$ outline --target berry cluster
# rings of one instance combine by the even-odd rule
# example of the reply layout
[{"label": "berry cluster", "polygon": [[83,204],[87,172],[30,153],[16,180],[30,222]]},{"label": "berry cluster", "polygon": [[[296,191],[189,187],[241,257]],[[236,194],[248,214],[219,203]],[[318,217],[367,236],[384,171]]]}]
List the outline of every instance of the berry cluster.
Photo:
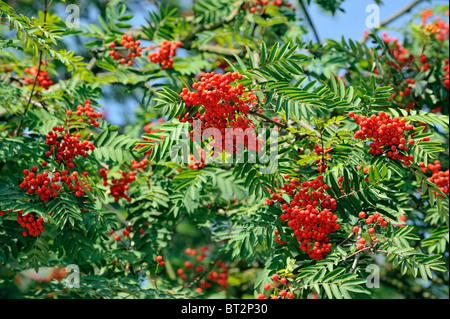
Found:
[{"label": "berry cluster", "polygon": [[[126,192],[129,188],[129,184],[135,180],[134,171],[127,172],[121,172],[122,177],[118,179],[113,178],[111,179],[110,192],[115,199],[116,204],[120,199],[121,197],[126,199],[129,202],[131,202],[131,198]],[[102,177],[104,186],[108,186],[108,179],[106,169],[102,168],[99,172]]]},{"label": "berry cluster", "polygon": [[31,173],[27,168],[22,172],[26,176],[22,182],[19,186],[22,189],[27,189],[27,194],[33,194],[40,195],[40,201],[46,202],[52,197],[56,197],[58,192],[61,187],[60,185],[55,183],[59,182],[59,173],[55,173],[53,177],[49,176],[49,173],[45,171],[41,174],[37,174],[37,167],[33,165]]},{"label": "berry cluster", "polygon": [[[449,172],[448,168],[446,171],[441,170],[442,168],[441,164],[439,160],[435,160],[434,163],[435,164],[429,163],[426,167],[423,161],[419,163],[419,168],[420,166],[423,172],[427,172],[429,169],[432,173],[432,177],[431,175],[428,179],[429,181],[435,184],[440,188],[441,192],[445,194],[449,194]],[[436,196],[443,196],[439,194],[433,191]]]},{"label": "berry cluster", "polygon": [[43,221],[42,217],[37,218],[34,214],[30,213],[25,216],[23,216],[23,210],[21,210],[17,211],[18,215],[17,216],[17,220],[20,226],[24,228],[22,234],[25,238],[29,235],[36,237],[42,232],[44,231]]},{"label": "berry cluster", "polygon": [[79,155],[85,158],[88,156],[88,152],[95,149],[93,142],[85,140],[83,141],[80,140],[82,134],[78,133],[64,133],[64,129],[63,126],[53,127],[51,132],[50,130],[46,136],[47,140],[45,144],[50,145],[50,150],[45,153],[49,158],[56,150],[55,158],[55,162],[59,164],[63,164],[71,169],[74,167],[73,159]]},{"label": "berry cluster", "polygon": [[382,35],[382,40],[388,45],[390,53],[396,61],[396,62],[388,60],[386,61],[389,66],[397,70],[401,70],[406,67],[414,60],[414,56],[410,54],[408,50],[402,46],[401,42],[399,42],[397,38],[393,38],[389,37],[385,31]]},{"label": "berry cluster", "polygon": [[[245,93],[243,85],[239,84],[232,86],[232,83],[242,79],[242,75],[236,72],[234,73],[217,74],[214,72],[205,74],[199,82],[192,85],[193,89],[198,90],[193,92],[185,87],[180,95],[181,95],[187,107],[200,105],[204,107],[203,115],[199,112],[189,119],[186,116],[179,121],[193,123],[194,119],[201,120],[201,129],[200,136],[195,136],[195,138],[200,138],[204,130],[210,128],[216,128],[222,133],[222,145],[216,146],[234,153],[239,150],[242,142],[247,148],[258,150],[261,142],[256,140],[256,133],[252,132],[249,136],[241,136],[245,134],[235,134],[230,138],[225,136],[225,128],[241,129],[245,132],[248,129],[253,130],[255,126],[250,121],[246,116],[249,112],[250,106],[255,107],[257,102],[256,96],[252,93]],[[192,141],[194,137],[191,132]],[[210,144],[214,145],[214,141]]]},{"label": "berry cluster", "polygon": [[[366,218],[367,214],[363,211],[361,211],[358,215],[358,217],[364,220],[367,225],[368,229],[368,233],[369,233],[372,243],[376,243],[378,241],[375,235],[377,225],[378,226],[380,226],[384,228],[388,225],[387,221],[379,214],[381,213],[375,212],[374,214],[370,215]],[[365,245],[366,241],[364,238],[360,238],[357,244],[357,248],[360,250],[364,249],[367,246]],[[359,232],[360,228],[358,226],[354,226],[353,231],[355,234]]]},{"label": "berry cluster", "polygon": [[132,164],[132,169],[135,170],[141,169],[144,170],[147,166],[149,162],[148,158],[145,158],[140,161],[139,162],[133,159],[131,160]]},{"label": "berry cluster", "polygon": [[[395,62],[386,58],[386,63],[391,67],[386,71],[389,73],[393,70],[398,71],[393,74],[390,74],[388,77],[393,79],[402,78],[402,80],[392,84],[396,87],[397,93],[392,94],[392,97],[388,97],[388,101],[396,100],[399,105],[407,107],[407,110],[413,110],[417,102],[415,94],[411,94],[415,80],[413,77],[416,72],[423,67],[425,72],[429,66],[424,57],[420,58],[422,66],[415,66],[414,63],[418,58],[413,55],[405,48],[402,45],[397,38],[391,38],[385,31],[382,38],[388,46],[391,53],[395,60]],[[379,73],[378,69],[375,69],[375,73]],[[416,71],[411,75],[411,71]],[[410,78],[406,76],[412,76]]]},{"label": "berry cluster", "polygon": [[[194,260],[193,262],[185,260],[184,267],[178,269],[177,273],[185,284],[184,285],[185,288],[191,285],[191,283],[196,281],[202,272],[204,272],[206,268],[204,264],[198,264],[205,260],[207,256],[206,252],[210,249],[207,245],[198,250],[189,248],[186,249],[186,254],[192,256]],[[214,290],[219,291],[228,287],[228,268],[226,264],[220,260],[215,263],[215,267],[198,282],[199,284],[195,291],[201,293]]]},{"label": "berry cluster", "polygon": [[37,82],[37,87],[41,87],[47,90],[53,83],[53,82],[48,75],[48,71],[44,71],[40,70],[38,76],[38,67],[35,67],[31,68],[25,68],[25,73],[29,74],[33,77],[26,77],[24,80],[27,84],[32,85],[34,84],[36,78]]},{"label": "berry cluster", "polygon": [[162,64],[161,69],[164,70],[167,68],[172,68],[173,60],[174,62],[173,57],[176,56],[176,49],[183,44],[182,43],[181,41],[174,42],[166,40],[164,40],[161,44],[160,48],[155,52],[149,53],[148,55],[150,62],[154,63],[158,63]]},{"label": "berry cluster", "polygon": [[[378,116],[374,114],[369,117],[364,116],[360,117],[360,116],[351,111],[348,115],[356,121],[356,123],[360,125],[361,129],[356,132],[354,136],[357,139],[365,140],[366,138],[370,139],[374,139],[374,141],[370,143],[370,152],[374,157],[385,152],[388,157],[394,160],[398,159],[403,161],[405,166],[409,167],[414,156],[408,154],[408,148],[405,144],[413,145],[416,142],[412,139],[406,140],[405,135],[406,131],[410,131],[415,128],[411,125],[406,123],[406,119],[400,119],[397,117],[391,118],[389,114],[382,111],[378,113]],[[403,151],[406,155],[402,155],[399,151]]]},{"label": "berry cluster", "polygon": [[[285,277],[280,278],[279,274],[274,274],[272,277],[273,282],[271,284],[267,282],[264,286],[264,289],[267,290],[273,289],[274,293],[271,295],[271,299],[292,299],[294,298],[294,294],[292,292],[288,292],[290,284],[288,279]],[[259,299],[265,299],[265,297],[264,293],[259,293],[257,297]]]},{"label": "berry cluster", "polygon": [[[73,191],[78,198],[86,195],[84,189],[90,190],[89,185],[85,182],[84,178],[78,176],[77,170],[71,173],[64,169],[60,172],[45,171],[38,173],[38,168],[33,165],[31,172],[27,169],[23,170],[24,179],[19,186],[22,189],[27,189],[28,194],[33,194],[40,195],[40,200],[46,202],[52,197],[56,197],[58,192],[65,183],[69,191]],[[67,128],[63,126],[55,126],[50,130],[46,136],[46,144],[51,147],[45,154],[48,158],[53,156],[55,164],[63,165],[70,170],[74,168],[74,164],[73,160],[79,155],[86,158],[89,151],[96,149],[91,141],[80,141],[81,133],[69,133]],[[81,116],[84,111],[84,116],[92,119],[98,117],[99,113],[95,113],[90,106],[90,100],[86,100],[85,107],[78,106],[77,115]],[[47,167],[48,163],[43,161],[41,166]],[[84,177],[88,176],[88,172],[82,172]],[[68,110],[66,115],[71,116],[72,112]],[[89,122],[95,125],[95,120]],[[70,122],[70,120],[66,120],[66,124]]]},{"label": "berry cluster", "polygon": [[[293,178],[289,179],[289,175],[285,175],[286,182],[280,186],[280,190],[272,195],[272,199],[267,198],[266,204],[273,205],[275,200],[281,204],[281,208],[283,212],[280,217],[282,222],[287,221],[288,226],[292,228],[297,239],[300,243],[300,249],[308,254],[310,258],[318,260],[322,259],[333,248],[327,235],[340,229],[340,225],[336,223],[338,217],[332,213],[337,207],[336,200],[323,193],[330,187],[324,183],[322,175],[311,181],[301,183],[298,179]],[[284,203],[283,194],[289,195],[292,199],[289,203]]]},{"label": "berry cluster", "polygon": [[115,42],[111,42],[109,45],[110,50],[109,54],[113,59],[118,60],[122,64],[126,63],[131,66],[133,65],[132,59],[141,56],[143,48],[140,45],[140,40],[134,41],[133,36],[124,34],[122,36],[121,45],[127,49],[126,56],[121,55],[119,51],[113,50],[117,47]]},{"label": "berry cluster", "polygon": [[326,172],[327,165],[325,164],[327,163],[322,163],[322,160],[325,160],[325,162],[327,158],[331,158],[331,153],[330,155],[331,147],[328,147],[324,152],[323,147],[322,147],[316,144],[314,147],[315,154],[318,155],[324,154],[323,157],[316,160],[317,170],[320,173]]},{"label": "berry cluster", "polygon": [[[62,170],[61,182],[65,182],[69,189],[69,190],[73,191],[77,197],[81,197],[86,196],[86,194],[83,188],[86,188],[90,193],[91,189],[90,186],[85,182],[84,178],[80,177],[79,179],[78,175],[79,175],[77,171],[75,171],[70,174],[68,174],[66,170]],[[88,172],[83,172],[83,176],[87,177],[88,176]]]},{"label": "berry cluster", "polygon": [[[95,119],[102,117],[102,113],[100,112],[95,112],[95,110],[91,105],[91,100],[87,99],[86,101],[85,99],[85,105],[77,105],[77,110],[75,114],[78,116],[83,116],[87,118],[90,124],[95,125],[93,126],[98,127],[100,123]],[[70,118],[73,114],[73,110],[67,110],[66,113]],[[85,121],[82,117],[76,120],[81,123]],[[73,119],[69,119],[69,123],[73,121]]]}]

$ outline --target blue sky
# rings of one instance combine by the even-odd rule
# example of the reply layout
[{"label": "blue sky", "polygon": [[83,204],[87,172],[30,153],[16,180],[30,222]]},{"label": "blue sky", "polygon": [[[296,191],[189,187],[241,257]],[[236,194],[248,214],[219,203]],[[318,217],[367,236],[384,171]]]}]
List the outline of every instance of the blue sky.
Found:
[{"label": "blue sky", "polygon": [[[340,39],[343,34],[346,38],[361,39],[364,29],[367,29],[366,24],[366,19],[370,12],[366,14],[366,7],[371,4],[374,4],[374,1],[360,0],[348,0],[343,3],[345,13],[339,12],[334,16],[329,15],[320,10],[314,2],[309,8],[310,16],[314,23],[318,33],[322,40],[326,38],[335,39]],[[413,0],[385,0],[384,5],[380,6],[380,21],[384,20],[408,5]],[[409,20],[412,14],[420,12],[420,9],[430,7],[429,3],[420,4],[413,8],[411,12],[405,14],[387,26],[390,27],[401,27]]]}]

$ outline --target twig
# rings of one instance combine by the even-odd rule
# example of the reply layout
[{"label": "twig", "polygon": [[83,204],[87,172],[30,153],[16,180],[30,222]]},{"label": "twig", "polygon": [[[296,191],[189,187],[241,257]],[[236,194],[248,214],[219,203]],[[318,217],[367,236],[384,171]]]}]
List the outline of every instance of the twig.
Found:
[{"label": "twig", "polygon": [[314,34],[317,43],[321,43],[321,41],[316,29],[308,12],[304,3],[303,4],[303,0],[298,0],[299,3],[303,11]]},{"label": "twig", "polygon": [[354,235],[353,231],[352,233],[348,235],[346,239],[344,239],[340,244],[339,242],[338,246],[341,246],[351,239]]},{"label": "twig", "polygon": [[[419,4],[420,3],[424,1],[422,0],[415,0],[389,17],[383,21],[381,22],[379,27],[374,29],[374,31],[378,30],[392,22],[404,14],[407,13],[412,10],[412,8]],[[364,38],[359,41],[360,45],[361,44],[365,43],[368,39],[369,38]]]},{"label": "twig", "polygon": [[[23,121],[30,105],[34,92],[37,83],[37,79],[40,73],[40,69],[42,64],[42,60],[43,52],[44,51],[40,50],[39,55],[39,60],[38,67],[34,83],[26,106],[24,112],[21,117],[15,136],[18,136],[19,133],[23,124]],[[44,0],[44,25],[45,27],[48,9],[52,1],[47,6],[47,0]]]}]

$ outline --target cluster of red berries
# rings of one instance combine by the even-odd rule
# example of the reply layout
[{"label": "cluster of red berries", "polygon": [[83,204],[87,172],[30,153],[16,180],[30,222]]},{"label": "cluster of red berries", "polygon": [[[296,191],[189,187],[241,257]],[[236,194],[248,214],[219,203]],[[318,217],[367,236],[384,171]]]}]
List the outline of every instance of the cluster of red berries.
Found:
[{"label": "cluster of red berries", "polygon": [[63,164],[71,169],[74,167],[73,159],[79,155],[85,158],[87,158],[89,151],[93,151],[95,147],[92,141],[86,141],[88,140],[80,141],[81,133],[64,133],[64,129],[63,126],[55,127],[46,135],[47,140],[45,144],[50,145],[50,150],[45,153],[49,158],[56,150],[55,158],[55,162],[59,164]]},{"label": "cluster of red berries", "polygon": [[[84,178],[79,178],[77,170],[68,175],[68,170],[62,170],[62,172],[55,172],[51,177],[47,171],[42,172],[41,174],[37,173],[37,167],[33,165],[31,173],[27,168],[22,172],[26,176],[23,181],[19,186],[22,189],[27,189],[28,194],[33,194],[40,195],[40,200],[46,202],[52,197],[56,197],[61,188],[61,184],[57,184],[60,182],[66,184],[69,190],[73,191],[78,198],[86,195],[83,187],[90,191],[91,189],[89,185],[85,182]],[[83,172],[83,176],[88,176],[88,172]]]},{"label": "cluster of red berries", "polygon": [[388,45],[390,53],[393,56],[397,63],[388,60],[386,61],[388,65],[395,69],[400,70],[407,66],[414,60],[414,56],[410,54],[408,50],[402,46],[401,42],[399,42],[397,38],[393,38],[389,37],[385,31],[382,36],[382,40]]},{"label": "cluster of red berries", "polygon": [[[368,230],[372,243],[376,243],[378,241],[375,235],[374,235],[376,231],[376,226],[380,226],[384,228],[388,225],[387,221],[379,214],[381,213],[375,212],[374,214],[370,215],[366,218],[366,212],[362,211],[358,215],[360,219],[365,219],[365,223],[367,224]],[[361,250],[365,248],[365,242],[366,242],[364,238],[360,238],[357,244],[357,249]],[[354,226],[352,230],[355,234],[359,232],[360,228],[358,226]]]},{"label": "cluster of red berries", "polygon": [[[405,144],[413,145],[415,143],[414,139],[406,140],[405,135],[406,131],[410,131],[414,129],[413,125],[407,124],[405,119],[400,119],[397,117],[391,118],[389,114],[382,111],[378,113],[378,116],[374,114],[369,117],[363,116],[361,117],[352,111],[347,114],[355,120],[358,125],[362,128],[356,132],[354,136],[357,139],[365,140],[366,138],[370,139],[374,139],[374,141],[370,143],[370,152],[374,157],[386,152],[386,155],[390,158],[394,160],[398,159],[403,161],[405,166],[409,167],[414,156],[408,155],[408,148]],[[399,151],[403,151],[406,155],[402,155]]]},{"label": "cluster of red berries", "polygon": [[41,174],[37,174],[37,167],[33,165],[31,173],[28,169],[23,170],[23,174],[26,176],[22,182],[19,186],[22,189],[27,189],[28,194],[33,194],[40,195],[40,200],[46,202],[52,197],[57,197],[57,191],[59,191],[61,187],[60,185],[55,183],[59,182],[59,177],[56,172],[53,177],[49,176],[49,173],[45,171]]},{"label": "cluster of red berries", "polygon": [[[287,221],[288,226],[292,228],[297,239],[300,243],[300,249],[308,254],[310,258],[318,260],[323,259],[332,247],[328,234],[336,231],[340,229],[340,225],[335,222],[339,218],[331,212],[337,209],[336,200],[323,193],[330,187],[324,183],[322,175],[311,181],[301,183],[298,179],[293,178],[289,179],[289,175],[284,175],[287,182],[280,186],[279,192],[273,193],[272,199],[267,198],[266,204],[273,205],[275,200],[281,204],[281,208],[283,212],[280,217],[282,222]],[[284,203],[283,194],[289,195],[292,199],[289,203]]]},{"label": "cluster of red berries", "polygon": [[[77,105],[77,110],[75,114],[78,116],[82,116],[83,115],[88,118],[89,123],[95,126],[96,127],[98,127],[100,123],[95,119],[102,117],[102,113],[100,112],[95,112],[95,110],[91,105],[91,100],[87,99],[86,101],[85,99],[85,105]],[[67,110],[66,113],[69,117],[73,115],[73,111],[71,110]],[[84,118],[80,118],[76,121],[81,123],[84,122]],[[70,123],[73,120],[69,120]]]},{"label": "cluster of red berries", "polygon": [[122,64],[126,63],[131,66],[133,65],[132,59],[137,57],[141,57],[143,48],[140,45],[140,40],[134,41],[133,36],[124,34],[122,36],[121,45],[126,48],[129,52],[126,52],[126,57],[122,55],[118,51],[114,50],[116,47],[116,43],[112,41],[109,45],[110,50],[109,54],[113,59],[118,60]]},{"label": "cluster of red berries", "polygon": [[[397,38],[391,38],[385,31],[383,34],[383,39],[389,47],[389,49],[397,63],[388,59],[385,61],[392,69],[400,71],[405,70],[410,70],[415,68],[412,64],[417,58],[409,52],[406,48],[404,48]],[[406,105],[407,110],[412,110],[418,102],[411,93],[411,91],[416,80],[412,78],[406,78],[405,81],[402,81],[396,85],[397,93],[392,94],[392,99],[390,96],[387,100],[396,100],[399,105]],[[430,67],[426,62],[426,57],[424,56],[419,59],[422,63],[425,72]],[[397,72],[395,76],[409,74],[410,72]],[[378,68],[374,72],[378,74]],[[417,68],[420,69],[421,65]],[[395,78],[393,75],[391,78]]]},{"label": "cluster of red berries", "polygon": [[[432,176],[429,177],[428,180],[433,183],[437,185],[444,194],[449,194],[449,172],[448,168],[446,171],[441,170],[442,168],[441,164],[439,160],[435,160],[434,163],[435,164],[429,163],[426,167],[423,161],[419,163],[419,168],[420,166],[423,172],[427,172],[429,169],[432,173]],[[433,191],[434,192],[436,196],[443,196],[439,194]]]},{"label": "cluster of red berries", "polygon": [[[206,246],[199,249],[200,250],[188,248],[186,250],[186,254],[195,258],[194,262],[189,261],[185,261],[184,268],[178,268],[177,273],[183,282],[185,282],[184,287],[188,287],[190,282],[196,281],[200,273],[204,272],[206,268],[204,264],[200,264],[207,256],[206,252],[210,249]],[[228,268],[226,264],[220,260],[215,263],[215,267],[201,280],[199,282],[199,286],[194,290],[198,293],[202,293],[207,291],[211,291],[214,287],[217,292],[228,287]]]},{"label": "cluster of red berries", "polygon": [[318,155],[324,154],[323,159],[321,158],[320,157],[317,161],[316,159],[317,171],[320,173],[326,172],[326,171],[327,166],[326,163],[322,163],[322,160],[326,160],[327,158],[331,158],[331,153],[330,155],[331,147],[329,147],[324,151],[322,147],[316,144],[314,147],[315,154]]},{"label": "cluster of red berries", "polygon": [[[264,289],[267,290],[273,289],[274,293],[272,295],[271,299],[291,299],[295,298],[293,293],[288,291],[290,285],[289,280],[285,277],[280,278],[279,274],[274,274],[272,277],[273,282],[271,284],[267,282],[264,286]],[[265,299],[265,297],[264,293],[259,293],[257,297],[259,299]]]},{"label": "cluster of red berries", "polygon": [[[22,236],[26,237],[29,235],[35,237],[36,237],[45,230],[44,227],[43,222],[43,218],[41,217],[37,218],[33,213],[30,213],[24,216],[23,215],[23,210],[18,210],[17,213],[17,221],[20,226],[25,229],[22,232]],[[5,211],[1,210],[0,212],[0,216],[4,216],[5,215]],[[9,214],[10,213],[14,210],[8,210]],[[51,216],[53,213],[52,211],[49,215]]]},{"label": "cluster of red berries", "polygon": [[[83,172],[81,178],[77,171],[70,172],[65,169],[61,171],[48,171],[38,172],[38,167],[34,166],[30,170],[24,168],[23,172],[24,176],[23,181],[18,185],[22,189],[26,189],[28,194],[32,194],[39,195],[40,200],[46,202],[53,197],[57,197],[59,192],[64,185],[78,197],[86,196],[85,190],[91,191],[90,187],[86,182],[84,178],[88,176],[88,172]],[[63,126],[55,126],[46,136],[46,144],[50,146],[50,150],[45,153],[48,158],[54,154],[55,162],[60,165],[63,164],[70,170],[74,167],[73,159],[78,155],[88,157],[88,151],[96,149],[91,141],[80,141],[81,134],[64,133],[65,129]],[[84,112],[87,117],[97,116],[91,114],[92,110],[83,108],[79,113]],[[41,165],[46,168],[49,164],[44,160]],[[90,106],[90,100],[86,103]],[[84,207],[80,211],[85,212]],[[35,229],[34,233],[37,233]]]},{"label": "cluster of red berries", "polygon": [[[382,39],[388,46],[391,53],[396,61],[396,63],[386,58],[386,62],[392,69],[400,71],[410,70],[415,68],[412,64],[416,59],[415,55],[410,54],[408,50],[404,48],[397,38],[388,36],[384,31]],[[407,78],[396,84],[397,93],[392,94],[392,97],[388,97],[388,101],[396,100],[399,105],[406,105],[407,110],[413,110],[418,101],[412,96],[411,91],[416,80],[412,78]],[[410,74],[410,71],[406,72],[396,72],[396,77],[392,76],[390,78],[395,78],[401,75]],[[427,64],[423,67],[425,72],[429,66],[426,62],[423,57],[419,60],[423,61],[422,64]],[[380,71],[376,69],[374,71],[377,75]],[[421,69],[420,65],[417,69]]]},{"label": "cluster of red berries", "polygon": [[132,164],[132,169],[137,170],[137,169],[141,169],[144,170],[147,166],[149,162],[148,158],[145,158],[140,161],[139,162],[133,159],[131,160]]},{"label": "cluster of red berries", "polygon": [[31,68],[25,68],[25,73],[29,74],[33,77],[27,77],[23,80],[28,84],[33,85],[35,81],[35,79],[37,80],[37,84],[36,85],[43,88],[47,90],[53,83],[53,82],[48,75],[48,71],[44,71],[40,70],[38,76],[38,67],[35,67]]},{"label": "cluster of red berries", "polygon": [[167,68],[172,68],[173,60],[174,62],[173,57],[176,56],[176,49],[183,44],[182,43],[181,41],[174,42],[166,40],[164,40],[161,44],[160,49],[159,47],[158,51],[149,53],[148,56],[150,60],[150,62],[154,63],[158,63],[162,64],[161,69],[164,70]]},{"label": "cluster of red berries", "polygon": [[[197,113],[189,119],[185,116],[180,122],[188,122],[192,124],[195,119],[201,120],[201,130],[200,135],[195,137],[191,134],[192,139],[201,137],[205,129],[212,128],[218,129],[222,135],[222,145],[216,145],[222,149],[229,150],[233,153],[240,150],[242,142],[246,148],[258,150],[261,142],[256,140],[257,133],[253,132],[247,136],[236,131],[231,138],[225,135],[226,128],[242,129],[244,133],[247,129],[254,130],[254,125],[246,116],[249,112],[249,107],[255,107],[257,103],[256,96],[252,93],[245,93],[243,85],[239,84],[232,86],[232,83],[242,79],[242,75],[236,72],[234,73],[217,74],[213,72],[205,75],[199,82],[192,85],[193,89],[198,90],[193,92],[186,88],[182,90],[181,96],[185,102],[186,107],[200,105],[204,107],[204,114]],[[214,145],[214,141],[210,144]]]},{"label": "cluster of red berries", "polygon": [[420,63],[423,65],[418,67],[419,70],[423,70],[423,72],[426,72],[429,68],[430,67],[428,63],[427,64],[427,59],[426,55],[422,53],[420,56]]},{"label": "cluster of red berries", "polygon": [[26,237],[29,235],[36,237],[42,232],[44,231],[43,218],[41,217],[37,218],[34,214],[30,213],[25,216],[23,216],[23,210],[21,210],[17,211],[18,215],[17,216],[17,220],[21,227],[25,228],[24,229],[22,233],[23,236]]},{"label": "cluster of red berries", "polygon": [[[131,202],[131,198],[126,192],[129,188],[129,184],[135,180],[135,174],[133,170],[129,172],[122,172],[122,177],[118,179],[112,178],[111,181],[110,191],[112,195],[115,199],[116,204],[120,199],[121,197],[126,199],[129,202]],[[99,172],[102,177],[104,186],[108,186],[108,179],[106,169],[102,168]]]},{"label": "cluster of red berries", "polygon": [[[69,189],[69,190],[74,191],[76,196],[78,197],[82,197],[86,195],[85,191],[84,191],[83,187],[87,189],[90,193],[91,189],[90,187],[82,177],[79,178],[78,175],[79,175],[77,171],[75,171],[70,174],[68,174],[66,170],[62,170],[61,182],[65,182]],[[83,172],[82,176],[86,177],[88,176],[88,172]]]}]

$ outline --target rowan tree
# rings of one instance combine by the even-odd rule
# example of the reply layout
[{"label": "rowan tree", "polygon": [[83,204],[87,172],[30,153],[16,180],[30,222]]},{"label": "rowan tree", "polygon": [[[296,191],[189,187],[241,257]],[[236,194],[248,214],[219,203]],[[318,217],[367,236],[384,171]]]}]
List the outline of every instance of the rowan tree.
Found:
[{"label": "rowan tree", "polygon": [[[0,1],[0,236],[0,297],[5,298],[262,298],[285,299],[320,298],[448,298],[448,191],[449,37],[448,6],[435,6],[416,11],[402,30],[403,40],[395,39],[385,25],[364,33],[363,39],[319,40],[308,13],[312,1],[199,0],[188,6],[157,0],[143,20],[132,1],[80,2],[80,26],[66,20],[65,1],[40,1],[7,3]],[[342,0],[314,2],[331,16],[342,9]],[[76,274],[79,286],[67,286],[66,277]],[[87,12],[87,5],[98,10],[95,20]],[[123,118],[119,125],[114,125],[113,111]],[[382,289],[372,287],[377,278]]]}]

